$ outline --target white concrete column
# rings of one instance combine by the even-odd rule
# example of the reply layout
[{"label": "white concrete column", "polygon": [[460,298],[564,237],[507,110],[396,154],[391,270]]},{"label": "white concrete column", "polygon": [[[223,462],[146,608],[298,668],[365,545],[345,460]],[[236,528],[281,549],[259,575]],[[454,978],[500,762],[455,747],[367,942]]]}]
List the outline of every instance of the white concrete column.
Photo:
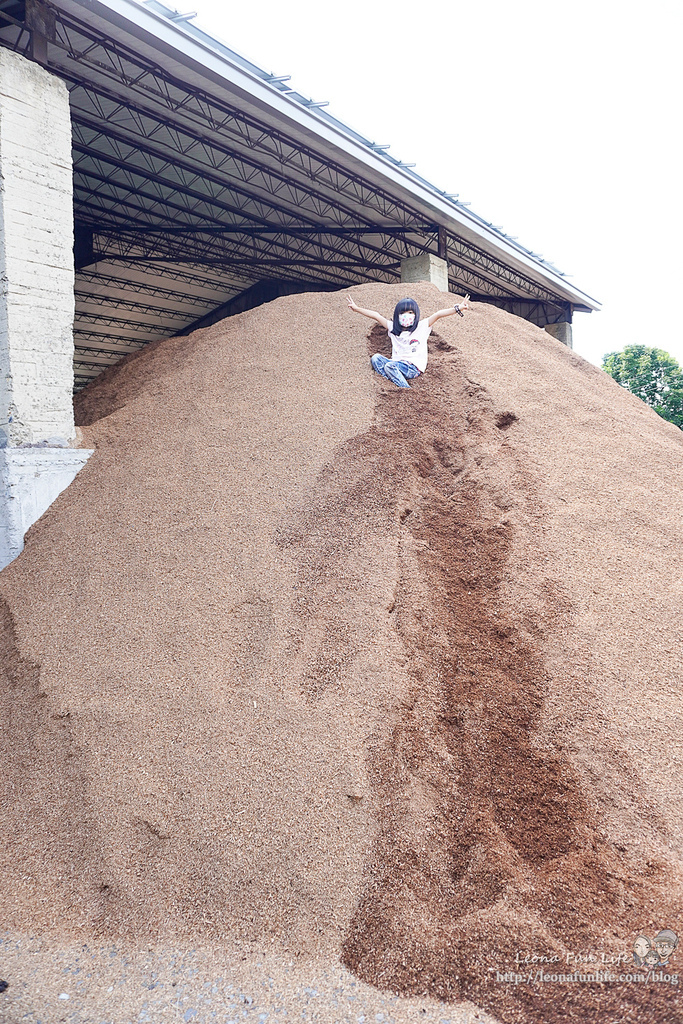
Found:
[{"label": "white concrete column", "polygon": [[68,94],[65,84],[36,63],[0,47],[0,570],[16,557],[23,548],[25,531],[41,516],[87,461],[93,451],[70,447],[76,436],[73,413],[73,330],[74,306],[73,217],[71,130]]},{"label": "white concrete column", "polygon": [[62,449],[37,446],[0,450],[0,571],[23,551],[25,533],[43,514],[59,495],[73,480],[92,454],[92,450],[67,448]]},{"label": "white concrete column", "polygon": [[0,447],[13,447],[58,438],[69,443],[75,436],[73,413],[73,319],[74,315],[73,216],[71,133],[68,93],[65,84],[44,68],[9,50],[0,47]]},{"label": "white concrete column", "polygon": [[401,283],[432,282],[443,292],[448,292],[449,288],[448,281],[448,265],[446,260],[429,253],[424,253],[405,259],[401,262]]}]

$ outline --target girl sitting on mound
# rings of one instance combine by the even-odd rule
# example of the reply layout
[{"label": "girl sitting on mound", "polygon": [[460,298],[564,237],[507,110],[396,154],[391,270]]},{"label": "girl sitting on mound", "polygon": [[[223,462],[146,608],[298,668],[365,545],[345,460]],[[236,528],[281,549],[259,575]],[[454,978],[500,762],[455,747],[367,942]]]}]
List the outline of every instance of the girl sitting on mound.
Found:
[{"label": "girl sitting on mound", "polygon": [[397,304],[391,321],[374,311],[361,308],[347,296],[350,309],[374,320],[388,331],[392,344],[392,355],[390,359],[377,353],[371,357],[371,364],[374,370],[394,383],[401,388],[409,388],[408,380],[416,377],[425,371],[428,359],[427,339],[434,323],[440,319],[457,313],[462,316],[464,309],[468,308],[467,295],[463,303],[436,312],[427,319],[420,319],[420,310],[415,300],[408,298],[402,300]]}]

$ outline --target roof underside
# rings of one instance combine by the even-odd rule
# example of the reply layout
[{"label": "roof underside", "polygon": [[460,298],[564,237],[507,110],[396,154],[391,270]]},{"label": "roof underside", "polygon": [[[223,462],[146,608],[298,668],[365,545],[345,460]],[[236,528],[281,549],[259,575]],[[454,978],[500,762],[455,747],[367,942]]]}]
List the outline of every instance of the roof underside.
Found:
[{"label": "roof underside", "polygon": [[451,289],[498,304],[541,325],[570,318],[572,309],[598,309],[598,304],[568,283],[561,274],[463,208],[311,104],[204,35],[173,23],[173,13],[155,2],[144,8],[128,0],[59,0],[53,5],[27,0],[0,0],[0,42],[42,63],[64,80],[69,88],[73,133],[76,280],[75,385],[81,387],[104,369],[153,340],[183,331],[286,291],[347,286],[368,281],[399,282],[401,259],[427,251],[447,256]]}]

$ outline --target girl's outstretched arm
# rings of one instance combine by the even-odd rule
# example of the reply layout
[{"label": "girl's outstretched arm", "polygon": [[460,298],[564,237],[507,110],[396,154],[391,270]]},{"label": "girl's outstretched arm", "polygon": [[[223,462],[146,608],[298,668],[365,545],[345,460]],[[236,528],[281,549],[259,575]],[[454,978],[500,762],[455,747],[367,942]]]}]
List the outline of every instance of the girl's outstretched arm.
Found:
[{"label": "girl's outstretched arm", "polygon": [[376,311],[364,309],[355,304],[355,303],[348,295],[347,297],[348,304],[350,309],[376,321],[381,326],[388,330],[392,323]]},{"label": "girl's outstretched arm", "polygon": [[430,316],[428,322],[431,328],[435,322],[441,318],[453,315],[458,312],[462,316],[462,311],[469,308],[467,300],[470,295],[467,295],[462,303],[456,304],[455,306],[440,310]]}]

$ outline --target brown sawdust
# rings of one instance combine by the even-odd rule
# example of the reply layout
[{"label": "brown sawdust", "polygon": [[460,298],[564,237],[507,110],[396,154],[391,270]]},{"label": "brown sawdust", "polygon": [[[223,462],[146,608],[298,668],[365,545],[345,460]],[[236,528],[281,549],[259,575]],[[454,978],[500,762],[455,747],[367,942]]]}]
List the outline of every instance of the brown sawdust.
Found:
[{"label": "brown sawdust", "polygon": [[[3,920],[63,934],[277,944],[294,953],[337,956],[363,979],[385,990],[475,1001],[505,1021],[672,1021],[680,1018],[680,997],[672,985],[498,984],[494,972],[514,970],[519,953],[557,956],[629,949],[637,933],[680,928],[680,773],[675,771],[680,690],[675,640],[680,586],[663,568],[679,545],[680,483],[664,473],[680,466],[683,438],[601,374],[530,324],[480,304],[462,322],[441,321],[430,341],[430,366],[407,392],[370,373],[367,356],[386,349],[386,335],[346,313],[340,294],[285,297],[191,336],[159,343],[106,373],[76,399],[85,440],[97,454],[29,534],[25,552],[1,576],[3,692]],[[358,302],[389,314],[403,289],[372,284],[351,290]],[[436,288],[412,288],[427,314],[445,302]]]}]

